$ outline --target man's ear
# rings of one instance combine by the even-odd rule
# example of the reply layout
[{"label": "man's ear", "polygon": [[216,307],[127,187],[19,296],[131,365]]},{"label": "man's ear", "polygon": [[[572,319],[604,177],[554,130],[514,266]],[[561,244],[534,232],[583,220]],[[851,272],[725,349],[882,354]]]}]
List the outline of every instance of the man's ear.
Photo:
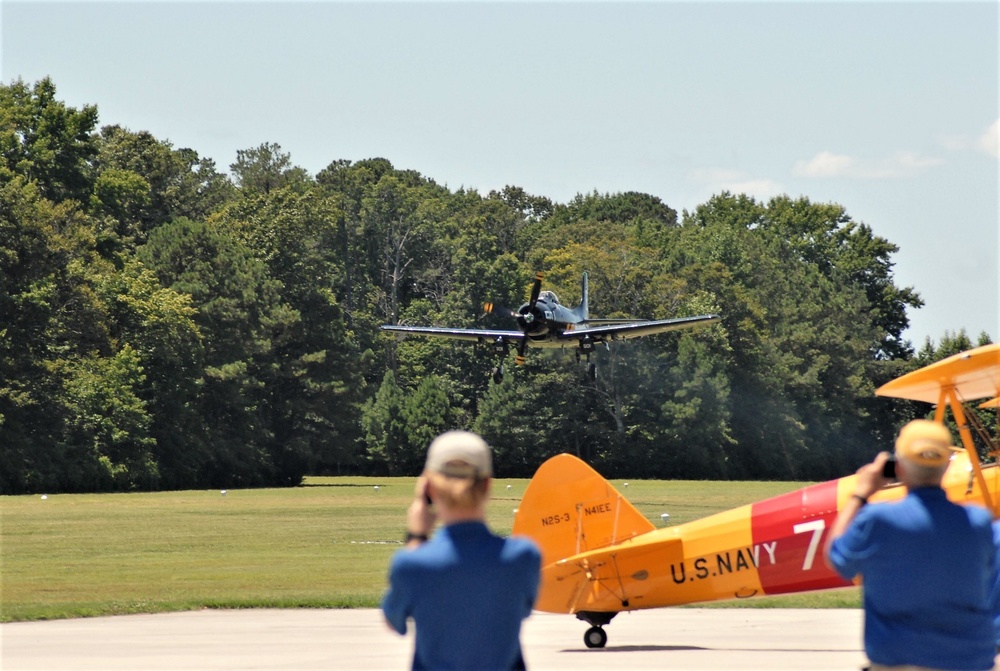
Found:
[{"label": "man's ear", "polygon": [[906,466],[903,460],[897,458],[895,466],[895,478],[897,482],[904,482],[904,478],[908,475],[906,472]]}]

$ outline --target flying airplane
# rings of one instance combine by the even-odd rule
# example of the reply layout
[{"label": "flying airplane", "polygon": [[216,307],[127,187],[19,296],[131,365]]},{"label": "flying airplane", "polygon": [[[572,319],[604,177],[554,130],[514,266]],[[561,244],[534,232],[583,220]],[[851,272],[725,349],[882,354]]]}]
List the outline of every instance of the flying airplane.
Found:
[{"label": "flying airplane", "polygon": [[519,330],[476,329],[441,327],[394,325],[382,325],[382,330],[395,333],[400,338],[410,335],[456,339],[491,344],[500,361],[493,371],[494,382],[500,383],[503,376],[503,361],[512,345],[516,348],[515,364],[524,365],[528,346],[544,348],[575,348],[577,359],[582,355],[587,358],[589,375],[593,380],[596,375],[596,367],[589,359],[597,344],[639,337],[718,322],[722,318],[715,314],[660,320],[595,319],[589,317],[587,272],[583,274],[581,303],[573,308],[563,306],[553,291],[542,291],[543,272],[537,272],[529,300],[517,310],[505,310],[491,303],[485,304],[486,313],[506,313],[515,319]]},{"label": "flying airplane", "polygon": [[[569,454],[558,454],[542,464],[527,487],[515,515],[512,533],[532,537],[542,550],[541,586],[535,608],[541,611],[572,614],[591,625],[583,637],[587,648],[604,648],[608,638],[604,628],[619,612],[725,599],[747,599],[762,596],[851,586],[824,563],[821,550],[837,513],[854,491],[856,474],[825,482],[677,526],[657,528],[615,488],[583,461]],[[958,447],[942,483],[951,501],[987,505],[998,517],[997,496],[1000,486],[1000,469],[995,463],[981,466],[973,440],[963,402],[1000,395],[1000,343],[961,353],[903,376],[879,388],[876,394],[936,403],[935,421],[944,422],[946,408],[952,409],[964,449]],[[870,498],[872,502],[895,500],[905,496],[905,486],[891,484]]]}]

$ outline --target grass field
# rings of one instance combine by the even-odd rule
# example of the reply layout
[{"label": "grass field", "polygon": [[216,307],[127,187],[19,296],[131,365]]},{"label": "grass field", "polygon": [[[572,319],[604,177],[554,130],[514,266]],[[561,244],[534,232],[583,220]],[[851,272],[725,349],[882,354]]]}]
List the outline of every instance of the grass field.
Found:
[{"label": "grass field", "polygon": [[[414,478],[313,477],[297,488],[218,491],[189,491],[161,493],[0,497],[0,622],[210,608],[295,607],[351,608],[376,606],[384,587],[389,558],[401,547],[405,511],[413,492]],[[653,481],[639,480],[614,483],[641,512],[660,527],[662,512],[670,513],[670,524],[681,523],[798,488],[806,483]],[[858,589],[717,603],[722,607],[859,607]],[[507,534],[527,480],[497,480],[488,514],[492,527]]]}]

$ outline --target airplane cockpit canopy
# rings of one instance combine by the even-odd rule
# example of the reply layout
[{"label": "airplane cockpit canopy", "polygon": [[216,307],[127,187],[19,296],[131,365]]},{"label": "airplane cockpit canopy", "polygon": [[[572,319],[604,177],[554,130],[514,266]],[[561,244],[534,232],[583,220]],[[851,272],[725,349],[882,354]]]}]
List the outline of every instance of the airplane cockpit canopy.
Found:
[{"label": "airplane cockpit canopy", "polygon": [[547,302],[551,304],[558,304],[559,300],[555,293],[547,290],[543,291],[539,294],[539,300]]}]

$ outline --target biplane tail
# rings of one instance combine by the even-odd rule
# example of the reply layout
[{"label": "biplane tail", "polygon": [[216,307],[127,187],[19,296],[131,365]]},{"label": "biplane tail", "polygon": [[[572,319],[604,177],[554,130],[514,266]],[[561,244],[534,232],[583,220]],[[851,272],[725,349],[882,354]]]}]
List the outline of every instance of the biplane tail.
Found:
[{"label": "biplane tail", "polygon": [[583,461],[569,454],[561,454],[551,458],[541,465],[527,487],[514,519],[513,534],[528,536],[536,542],[541,550],[543,567],[565,558],[612,545],[653,530],[655,526],[648,520],[606,480]]}]

